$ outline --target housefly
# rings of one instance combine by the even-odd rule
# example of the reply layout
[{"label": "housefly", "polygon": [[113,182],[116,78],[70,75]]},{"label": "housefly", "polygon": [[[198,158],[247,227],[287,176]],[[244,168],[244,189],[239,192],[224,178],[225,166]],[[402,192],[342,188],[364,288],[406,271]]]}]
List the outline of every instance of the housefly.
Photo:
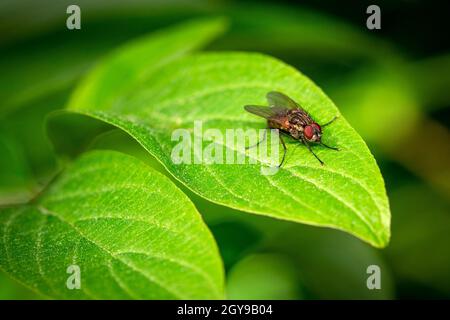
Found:
[{"label": "housefly", "polygon": [[[322,128],[330,124],[335,121],[337,117],[324,124],[320,125],[314,121],[308,113],[298,104],[290,98],[282,93],[273,91],[268,93],[266,97],[270,106],[244,105],[245,110],[260,117],[267,119],[269,129],[278,129],[280,133],[291,137],[303,143],[319,162],[323,165],[323,161],[317,156],[311,148],[310,143],[316,143],[333,150],[339,150],[338,148],[325,145],[321,140],[322,136]],[[283,146],[284,153],[279,167],[281,167],[285,159],[286,151],[286,146],[280,134],[280,140]],[[259,145],[266,137],[266,132],[262,140],[252,147]]]}]

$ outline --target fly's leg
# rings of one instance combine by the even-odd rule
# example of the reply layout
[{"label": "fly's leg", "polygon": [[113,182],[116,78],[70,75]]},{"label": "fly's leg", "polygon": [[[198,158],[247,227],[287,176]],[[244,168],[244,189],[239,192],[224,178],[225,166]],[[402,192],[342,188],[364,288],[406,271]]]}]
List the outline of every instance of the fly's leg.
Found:
[{"label": "fly's leg", "polygon": [[337,147],[333,147],[323,144],[325,143],[320,142],[320,146],[321,145],[329,149],[335,150],[337,151],[341,150]]},{"label": "fly's leg", "polygon": [[[284,141],[282,138],[280,133],[281,133],[285,134],[283,132],[279,131],[279,138],[283,146],[283,151],[284,149],[282,160],[278,166],[278,168],[280,168],[284,162],[286,154],[287,149]],[[260,141],[255,144],[251,146],[246,147],[247,150],[258,146],[261,143],[266,140],[267,136],[267,131],[270,129],[266,129],[264,132],[264,136],[263,137]]]},{"label": "fly's leg", "polygon": [[256,147],[260,144],[266,140],[267,134],[268,129],[267,128],[264,132],[263,138],[258,142],[255,144],[251,146],[249,146],[245,148],[246,150]]},{"label": "fly's leg", "polygon": [[279,169],[283,164],[285,159],[287,149],[284,141],[280,133],[279,138],[282,144],[283,148],[283,156],[281,161],[279,165],[278,166]]},{"label": "fly's leg", "polygon": [[306,140],[302,138],[302,141],[303,143],[308,149],[315,157],[321,164],[322,165],[324,165],[324,162],[315,154],[311,148],[311,147]]},{"label": "fly's leg", "polygon": [[[329,149],[330,149],[334,150],[339,151],[339,148],[335,147],[332,147],[327,145],[322,142],[320,142],[321,145]],[[320,126],[323,127],[327,126],[335,121],[338,117],[336,115],[333,119],[326,123]],[[323,162],[319,160],[323,165]],[[316,157],[317,159],[317,156],[313,153]],[[303,142],[306,144],[308,143],[305,143],[306,141]],[[312,153],[311,149],[310,150]]]},{"label": "fly's leg", "polygon": [[321,127],[325,127],[334,122],[338,117],[336,115],[333,119],[324,124],[320,125]]}]

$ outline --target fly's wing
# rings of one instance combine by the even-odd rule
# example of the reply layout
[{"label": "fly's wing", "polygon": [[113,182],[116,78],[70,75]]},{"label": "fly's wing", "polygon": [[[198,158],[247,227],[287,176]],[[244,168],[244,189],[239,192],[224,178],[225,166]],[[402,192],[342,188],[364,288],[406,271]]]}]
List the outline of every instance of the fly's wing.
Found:
[{"label": "fly's wing", "polygon": [[266,97],[270,106],[272,106],[281,107],[289,109],[296,109],[294,108],[302,109],[299,104],[298,104],[293,100],[284,94],[280,92],[274,91],[270,91],[272,92],[267,93]]},{"label": "fly's wing", "polygon": [[252,105],[247,105],[243,108],[247,111],[258,116],[262,117],[266,119],[274,119],[285,116],[288,110],[286,108],[278,107],[271,107]]},{"label": "fly's wing", "polygon": [[296,117],[301,119],[301,123],[305,124],[309,124],[314,122],[307,112],[297,103],[293,100],[284,94],[280,92],[272,91],[266,95],[268,101],[272,108],[286,108],[290,110],[297,109],[297,111],[292,112],[290,117]]}]

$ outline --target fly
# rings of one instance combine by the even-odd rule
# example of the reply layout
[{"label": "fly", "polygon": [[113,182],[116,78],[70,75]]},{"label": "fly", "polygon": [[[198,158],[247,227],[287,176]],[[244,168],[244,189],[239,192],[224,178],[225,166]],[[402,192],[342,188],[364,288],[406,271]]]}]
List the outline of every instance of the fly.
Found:
[{"label": "fly", "polygon": [[[246,105],[244,110],[261,117],[267,119],[269,129],[278,129],[280,133],[291,137],[303,143],[322,165],[325,163],[314,153],[309,143],[314,143],[319,144],[327,148],[338,151],[338,148],[325,145],[321,140],[322,134],[322,128],[327,126],[337,119],[336,117],[324,124],[320,125],[314,121],[311,117],[302,107],[289,97],[279,92],[271,91],[266,96],[269,106]],[[280,134],[280,140],[283,146],[284,151],[282,160],[278,167],[281,167],[285,159],[286,151],[286,146]],[[267,137],[265,132],[264,138],[252,147],[259,145]]]}]

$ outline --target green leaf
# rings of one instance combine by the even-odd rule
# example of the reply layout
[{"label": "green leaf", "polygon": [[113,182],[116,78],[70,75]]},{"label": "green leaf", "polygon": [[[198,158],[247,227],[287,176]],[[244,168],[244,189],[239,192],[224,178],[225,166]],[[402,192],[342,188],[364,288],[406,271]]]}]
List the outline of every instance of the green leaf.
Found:
[{"label": "green leaf", "polygon": [[[46,296],[57,298],[80,298],[113,299],[117,298],[160,299],[210,299],[223,297],[223,266],[214,240],[192,203],[170,180],[133,157],[110,151],[99,151],[86,154],[79,159],[42,195],[31,204],[3,209],[0,213],[0,267],[16,279]],[[69,276],[66,272],[69,265],[78,265],[81,270],[81,290],[67,290],[66,281]]]},{"label": "green leaf", "polygon": [[118,98],[136,85],[145,75],[153,72],[160,67],[206,44],[223,31],[225,25],[222,19],[199,19],[177,25],[173,27],[159,31],[133,41],[123,46],[104,60],[91,72],[74,93],[72,103],[89,108],[94,107],[108,108]]},{"label": "green leaf", "polygon": [[[198,19],[182,23],[172,27],[157,31],[129,42],[111,53],[93,69],[76,89],[72,96],[71,103],[87,107],[98,106],[108,108],[118,99],[136,86],[146,74],[152,73],[160,67],[185,55],[205,45],[225,29],[225,23],[224,19]],[[99,133],[106,129],[97,123],[89,123],[85,130],[80,130],[80,121],[73,121],[60,113],[53,113],[48,118],[48,132],[57,152],[66,155],[72,155],[80,152],[80,146],[84,146],[94,132]],[[73,140],[67,141],[69,136]]]},{"label": "green leaf", "polygon": [[253,300],[297,300],[302,298],[302,294],[300,288],[300,280],[298,274],[298,268],[286,256],[279,254],[254,254],[246,257],[237,263],[230,271],[227,281],[227,297],[232,300],[248,299]]},{"label": "green leaf", "polygon": [[177,128],[192,129],[194,120],[203,120],[203,129],[216,128],[225,133],[226,128],[264,128],[265,121],[245,112],[242,106],[248,104],[265,104],[265,96],[268,91],[277,90],[285,93],[303,105],[318,123],[324,123],[340,113],[338,109],[316,85],[296,70],[273,58],[257,54],[235,53],[214,53],[186,57],[168,65],[151,74],[130,94],[117,100],[114,106],[106,107],[92,103],[78,104],[76,97],[69,105],[70,110],[97,118],[123,129],[136,139],[178,179],[195,192],[211,201],[240,210],[303,223],[336,228],[349,232],[378,247],[384,247],[389,241],[390,213],[383,180],[376,162],[362,139],[342,117],[325,130],[323,142],[341,148],[340,152],[317,147],[315,151],[327,165],[321,166],[304,147],[295,148],[297,143],[290,143],[286,163],[275,176],[261,176],[260,165],[204,165],[174,164],[170,157],[172,149],[178,142],[170,140],[172,131]]},{"label": "green leaf", "polygon": [[31,187],[28,182],[31,180],[31,174],[23,155],[23,149],[13,136],[5,132],[4,133],[0,126],[0,154],[2,155],[0,158],[0,205],[4,205],[10,203],[20,203],[31,197]]},{"label": "green leaf", "polygon": [[267,91],[278,90],[290,95],[302,104],[320,124],[339,114],[337,109],[319,88],[297,71],[279,61],[263,55],[233,53],[228,54],[206,54],[184,58],[166,66],[148,77],[136,91],[119,101],[112,107],[93,107],[94,103],[79,105],[76,99],[70,104],[70,109],[102,120],[121,128],[133,136],[153,155],[159,159],[174,176],[198,194],[212,201],[241,210],[304,223],[337,228],[347,231],[376,246],[383,247],[388,243],[390,215],[383,180],[375,161],[363,141],[342,117],[325,132],[325,143],[341,147],[340,153],[317,147],[316,151],[327,165],[321,166],[305,148],[290,148],[286,165],[274,176],[261,176],[259,165],[174,165],[169,157],[176,142],[171,141],[171,133],[176,128],[192,128],[194,120],[203,120],[203,128],[217,128],[223,131],[227,128],[264,127],[264,122],[243,111],[242,106],[246,104],[264,104],[264,97]]},{"label": "green leaf", "polygon": [[0,284],[1,282],[0,291],[0,300],[39,300],[43,298],[43,296],[38,294],[35,292],[21,285],[9,277],[4,273],[0,271]]}]

